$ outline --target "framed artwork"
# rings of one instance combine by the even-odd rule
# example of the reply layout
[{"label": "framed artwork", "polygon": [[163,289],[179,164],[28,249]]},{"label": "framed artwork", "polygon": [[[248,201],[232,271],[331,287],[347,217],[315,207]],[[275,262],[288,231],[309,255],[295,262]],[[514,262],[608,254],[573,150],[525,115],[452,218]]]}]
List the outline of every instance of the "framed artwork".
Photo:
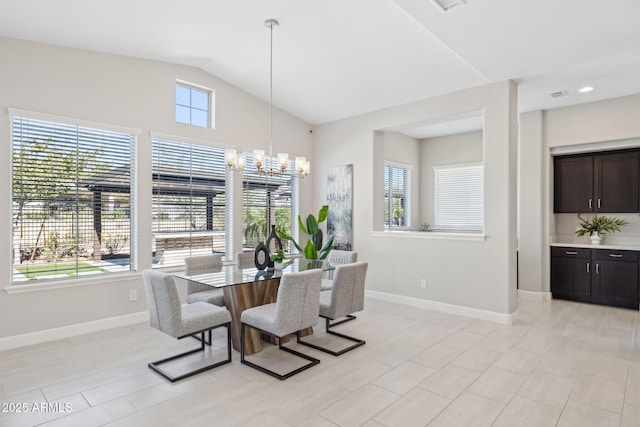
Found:
[{"label": "framed artwork", "polygon": [[341,250],[352,250],[353,241],[352,224],[352,209],[353,199],[352,195],[353,179],[353,165],[331,166],[328,171],[327,182],[327,203],[329,207],[327,221],[327,234],[334,237],[333,248]]}]

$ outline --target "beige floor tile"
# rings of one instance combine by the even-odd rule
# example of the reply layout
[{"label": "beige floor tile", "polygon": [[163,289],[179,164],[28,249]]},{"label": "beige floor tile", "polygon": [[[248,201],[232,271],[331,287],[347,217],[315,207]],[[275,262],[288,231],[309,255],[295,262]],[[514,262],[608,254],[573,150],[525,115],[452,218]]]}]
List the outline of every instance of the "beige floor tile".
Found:
[{"label": "beige floor tile", "polygon": [[427,390],[440,395],[449,399],[455,399],[471,385],[480,375],[478,372],[454,365],[447,365],[434,373],[418,386],[422,389]]},{"label": "beige floor tile", "polygon": [[430,424],[435,427],[481,427],[490,426],[502,411],[505,405],[472,393],[465,392],[441,412]]},{"label": "beige floor tile", "polygon": [[398,399],[399,395],[373,385],[367,385],[355,391],[351,395],[322,411],[320,415],[339,426],[346,427],[361,425],[382,410]]},{"label": "beige floor tile", "polygon": [[373,384],[400,395],[404,394],[415,387],[437,370],[410,361],[408,361],[397,367],[396,367],[374,381]]},{"label": "beige floor tile", "polygon": [[44,427],[83,427],[102,426],[113,420],[104,412],[103,408],[99,407],[93,407],[69,414],[65,416],[49,422],[40,425]]},{"label": "beige floor tile", "polygon": [[502,369],[526,375],[530,374],[536,367],[542,358],[539,354],[513,348],[514,349],[507,350],[496,362],[493,366]]},{"label": "beige floor tile", "polygon": [[621,419],[620,414],[570,400],[564,409],[557,424],[557,427],[619,427]]},{"label": "beige floor tile", "polygon": [[414,389],[390,405],[373,418],[383,426],[421,427],[426,425],[438,415],[451,401],[443,397],[427,391],[419,389]]},{"label": "beige floor tile", "polygon": [[620,427],[640,427],[640,406],[636,406],[628,404],[625,404],[623,408],[622,417]]},{"label": "beige floor tile", "polygon": [[627,360],[592,354],[585,354],[582,360],[582,373],[594,375],[613,380],[625,382],[627,378],[629,368],[629,364]]},{"label": "beige floor tile", "polygon": [[640,362],[632,362],[629,367],[625,398],[626,401],[635,405],[640,406]]},{"label": "beige floor tile", "polygon": [[490,334],[495,331],[498,327],[498,323],[488,321],[480,320],[474,320],[462,329],[462,331],[470,332],[481,335],[486,336]]},{"label": "beige floor tile", "polygon": [[538,354],[543,355],[548,352],[553,345],[558,339],[555,333],[550,333],[542,331],[531,330],[518,341],[515,345],[516,348]]},{"label": "beige floor tile", "polygon": [[453,364],[462,367],[480,372],[483,372],[499,359],[503,355],[500,352],[490,349],[474,346],[467,350],[451,362]]},{"label": "beige floor tile", "polygon": [[502,403],[507,404],[520,388],[527,377],[524,375],[492,367],[486,371],[469,387],[467,391],[489,398]]},{"label": "beige floor tile", "polygon": [[521,339],[521,335],[515,334],[510,334],[503,329],[498,329],[480,340],[474,345],[481,347],[492,349],[504,353],[512,347]]},{"label": "beige floor tile", "polygon": [[[335,424],[331,422],[320,416],[315,416],[312,418],[307,420],[299,425],[299,427],[335,427]],[[375,422],[370,420],[367,424],[363,424],[363,427],[367,426],[372,427],[380,427],[381,425]]]},{"label": "beige floor tile", "polygon": [[561,414],[561,409],[553,407],[531,400],[516,396],[509,403],[505,409],[500,415],[492,427],[554,427],[556,424]]},{"label": "beige floor tile", "polygon": [[460,330],[451,335],[444,339],[439,342],[440,344],[456,348],[462,350],[466,350],[468,349],[483,338],[483,335],[473,333]]},{"label": "beige floor tile", "polygon": [[463,350],[439,344],[435,344],[412,358],[411,360],[415,362],[435,369],[439,369],[447,364],[454,358],[461,354]]},{"label": "beige floor tile", "polygon": [[518,392],[518,395],[541,403],[562,409],[568,400],[576,380],[571,378],[563,377],[552,374],[542,371],[535,371],[530,374],[525,382]]},{"label": "beige floor tile", "polygon": [[576,378],[579,374],[582,368],[582,361],[584,356],[580,353],[568,351],[554,351],[552,350],[545,355],[535,369],[570,378]]},{"label": "beige floor tile", "polygon": [[589,374],[581,374],[578,378],[570,396],[570,400],[615,412],[621,413],[623,405],[625,393],[625,383],[604,378]]}]

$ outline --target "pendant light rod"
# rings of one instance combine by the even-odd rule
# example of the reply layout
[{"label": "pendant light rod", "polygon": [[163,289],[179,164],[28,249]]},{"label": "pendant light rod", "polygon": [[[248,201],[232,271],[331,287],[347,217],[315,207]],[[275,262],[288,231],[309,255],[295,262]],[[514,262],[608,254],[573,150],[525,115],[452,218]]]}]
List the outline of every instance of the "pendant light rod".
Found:
[{"label": "pendant light rod", "polygon": [[270,76],[269,85],[270,90],[269,95],[269,104],[270,108],[269,113],[269,169],[272,170],[273,154],[272,144],[273,138],[273,30],[274,26],[279,26],[279,22],[275,19],[269,19],[265,21],[265,25],[270,31],[270,53],[269,76]]}]

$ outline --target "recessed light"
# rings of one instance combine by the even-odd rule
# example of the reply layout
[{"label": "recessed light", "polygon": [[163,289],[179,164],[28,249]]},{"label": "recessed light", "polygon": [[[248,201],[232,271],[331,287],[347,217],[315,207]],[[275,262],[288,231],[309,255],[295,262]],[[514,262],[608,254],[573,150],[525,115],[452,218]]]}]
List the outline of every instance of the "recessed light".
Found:
[{"label": "recessed light", "polygon": [[579,89],[580,94],[581,93],[585,93],[593,91],[595,88],[591,86],[586,86]]}]

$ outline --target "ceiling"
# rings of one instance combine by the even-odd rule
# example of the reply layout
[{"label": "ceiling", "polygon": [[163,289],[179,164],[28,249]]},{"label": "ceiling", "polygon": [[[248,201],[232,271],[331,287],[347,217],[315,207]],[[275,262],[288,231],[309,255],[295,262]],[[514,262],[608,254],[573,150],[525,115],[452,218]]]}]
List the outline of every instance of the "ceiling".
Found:
[{"label": "ceiling", "polygon": [[[0,36],[196,66],[268,101],[269,92],[269,32],[263,24],[268,17],[278,19],[281,25],[274,29],[273,104],[312,124],[319,124],[496,81],[512,79],[518,84],[519,111],[547,109],[640,93],[640,1],[630,0],[467,0],[467,4],[443,13],[429,0],[181,0],[1,0],[0,5]],[[597,89],[584,94],[577,91],[585,84]],[[565,91],[569,95],[554,99],[550,93]]]}]

